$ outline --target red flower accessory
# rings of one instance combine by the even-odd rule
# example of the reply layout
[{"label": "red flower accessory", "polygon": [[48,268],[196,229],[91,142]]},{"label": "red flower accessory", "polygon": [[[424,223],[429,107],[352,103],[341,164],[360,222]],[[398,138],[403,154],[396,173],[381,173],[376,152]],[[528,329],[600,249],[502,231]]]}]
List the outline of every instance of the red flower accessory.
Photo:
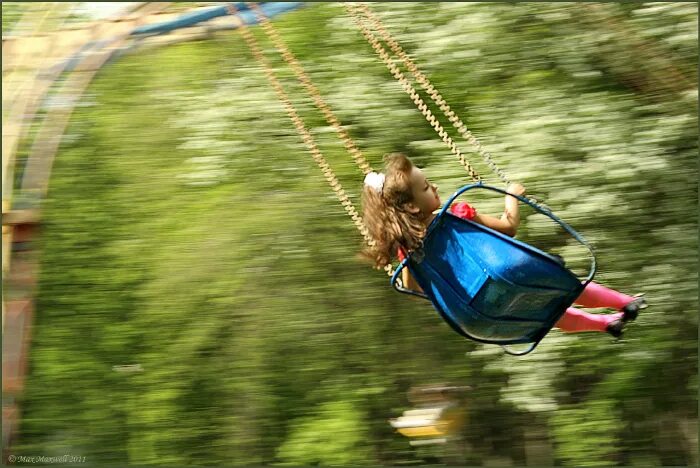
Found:
[{"label": "red flower accessory", "polygon": [[466,202],[459,202],[453,204],[450,208],[450,212],[455,215],[459,217],[464,219],[471,220],[477,215],[477,210]]}]

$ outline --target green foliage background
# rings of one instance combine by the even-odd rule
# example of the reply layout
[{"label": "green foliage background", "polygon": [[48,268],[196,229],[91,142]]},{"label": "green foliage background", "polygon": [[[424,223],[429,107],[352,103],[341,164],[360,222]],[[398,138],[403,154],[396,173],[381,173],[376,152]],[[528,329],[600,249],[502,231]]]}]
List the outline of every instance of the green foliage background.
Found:
[{"label": "green foliage background", "polygon": [[[428,462],[468,465],[503,463],[576,466],[697,464],[697,4],[599,4],[603,20],[579,3],[377,3],[374,9],[508,174],[518,180],[596,245],[600,268],[597,281],[628,293],[646,292],[650,304],[620,344],[601,334],[566,335],[554,329],[533,355],[513,359],[496,348],[465,341],[449,329],[428,304],[393,293],[385,277],[356,258],[362,240],[335,199],[237,32],[221,33],[209,40],[134,52],[102,70],[75,113],[55,164],[41,234],[41,277],[19,451],[49,455],[79,454],[100,465],[357,464],[413,465]],[[406,151],[440,187],[444,199],[468,178],[356,30],[340,4],[319,3],[280,17],[274,23],[375,168],[388,151]],[[386,423],[409,407],[405,392],[413,385],[442,382],[474,387],[467,399],[469,418],[458,443],[414,449]],[[363,177],[338,140],[259,29],[254,29],[287,90],[355,203]],[[553,250],[577,262],[585,257],[530,210],[526,210],[519,238]],[[498,213],[502,200],[484,196],[472,200],[480,211]],[[143,373],[116,373],[112,366],[139,363]],[[489,172],[465,142],[462,147],[485,176]]]}]

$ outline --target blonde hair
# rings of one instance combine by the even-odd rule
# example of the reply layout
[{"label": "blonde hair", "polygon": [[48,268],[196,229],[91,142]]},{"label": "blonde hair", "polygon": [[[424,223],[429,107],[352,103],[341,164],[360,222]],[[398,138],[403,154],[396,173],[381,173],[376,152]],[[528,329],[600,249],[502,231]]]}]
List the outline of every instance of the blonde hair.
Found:
[{"label": "blonde hair", "polygon": [[426,230],[423,220],[418,213],[410,213],[406,208],[406,204],[412,202],[413,198],[410,177],[414,165],[408,157],[400,153],[391,153],[384,157],[385,166],[384,170],[385,178],[383,186],[380,192],[367,185],[363,186],[362,199],[363,220],[375,244],[371,246],[366,246],[363,252],[365,256],[371,259],[378,269],[388,265],[399,247],[409,251],[419,247]]}]

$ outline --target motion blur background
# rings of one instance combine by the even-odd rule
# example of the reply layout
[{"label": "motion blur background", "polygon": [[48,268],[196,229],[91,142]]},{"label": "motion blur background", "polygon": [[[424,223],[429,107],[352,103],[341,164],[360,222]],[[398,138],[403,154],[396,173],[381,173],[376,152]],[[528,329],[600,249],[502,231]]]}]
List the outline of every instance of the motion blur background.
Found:
[{"label": "motion blur background", "polygon": [[[412,465],[438,463],[451,465],[624,466],[697,465],[697,418],[697,184],[697,3],[402,3],[370,5],[505,171],[585,236],[596,247],[599,269],[596,281],[630,294],[645,291],[649,305],[619,343],[600,333],[568,335],[553,329],[535,352],[521,359],[506,355],[497,347],[468,342],[450,330],[428,303],[394,293],[385,275],[357,258],[362,239],[333,195],[237,30],[217,31],[197,40],[132,49],[101,69],[74,109],[54,162],[34,252],[38,252],[39,272],[26,381],[19,395],[22,418],[11,453],[48,456],[77,455],[97,465]],[[274,18],[274,25],[375,168],[388,151],[404,151],[439,185],[443,200],[469,178],[367,44],[340,3],[310,3]],[[466,417],[445,443],[415,446],[387,423],[413,407],[408,391],[426,385],[470,386],[459,402]],[[250,27],[320,147],[357,205],[363,175],[259,27]],[[574,263],[585,258],[568,240],[549,231],[542,217],[525,208],[519,238],[558,252]],[[106,16],[105,7],[76,4],[74,12],[56,19],[56,29]],[[3,37],[26,33],[16,27],[28,4],[2,2]],[[472,200],[480,211],[498,215],[503,200],[485,195]],[[19,185],[33,130],[19,146],[14,177]],[[464,152],[492,184],[498,182],[465,142]],[[167,7],[182,12],[219,3],[182,3]],[[33,195],[15,190],[13,205]],[[39,114],[60,103],[47,99]]]}]

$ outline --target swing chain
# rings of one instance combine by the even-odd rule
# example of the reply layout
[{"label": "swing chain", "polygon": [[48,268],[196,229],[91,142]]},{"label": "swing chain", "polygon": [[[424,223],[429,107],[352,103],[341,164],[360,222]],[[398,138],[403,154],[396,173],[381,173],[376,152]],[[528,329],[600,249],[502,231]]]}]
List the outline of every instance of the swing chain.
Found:
[{"label": "swing chain", "polygon": [[473,181],[478,182],[482,180],[478,173],[470,164],[436,117],[432,113],[423,100],[393,61],[387,52],[374,35],[361,21],[358,15],[355,14],[355,6],[345,3],[346,10],[351,13],[353,19],[374,50],[380,57],[392,74],[399,82],[404,90],[411,98],[416,106],[439,135],[444,143],[449,147],[451,152],[457,157],[462,165],[469,174]]},{"label": "swing chain", "polygon": [[[508,186],[511,182],[505,172],[498,167],[491,155],[474,135],[468,130],[466,126],[451,108],[425,75],[420,70],[385,27],[377,15],[364,3],[353,4],[345,4],[346,9],[367,39],[390,69],[391,60],[386,51],[368,28],[361,23],[362,12],[387,43],[391,49],[403,62],[423,89],[429,94],[431,98],[457,130],[459,134],[473,146],[492,171]],[[551,209],[537,198],[529,194],[525,198],[542,209],[551,213]],[[416,101],[414,97],[418,93],[409,85],[408,92],[421,111],[420,101]],[[468,165],[460,154],[460,163],[469,171]],[[452,148],[437,127],[433,125],[440,136]],[[398,74],[391,70],[395,77],[400,81]],[[425,113],[427,119],[432,122]],[[404,89],[407,89],[403,82]]]},{"label": "swing chain", "polygon": [[[369,246],[374,246],[376,243],[369,233],[361,218],[332,169],[316,145],[314,140],[275,74],[271,66],[263,54],[256,40],[243,22],[239,29],[253,56],[263,68],[266,75],[278,97],[283,104],[287,113],[315,161],[345,210]],[[230,15],[236,15],[238,11],[233,4],[227,3],[227,10]],[[390,277],[394,273],[392,265],[388,264],[383,268]]]},{"label": "swing chain", "polygon": [[457,130],[459,134],[471,144],[482,157],[491,170],[507,185],[511,183],[507,176],[497,165],[489,153],[482,145],[476,137],[469,131],[467,127],[451,108],[431,82],[420,70],[405,52],[399,44],[384,26],[380,19],[375,15],[367,4],[363,3],[359,3],[352,13],[359,16],[358,11],[362,11],[367,18],[378,32],[394,53],[399,56],[405,65],[421,86],[430,96]]},{"label": "swing chain", "polygon": [[317,107],[323,114],[327,121],[336,131],[344,143],[345,147],[350,153],[365,176],[373,170],[340,122],[327,104],[322,98],[318,89],[308,76],[299,62],[290,50],[285,45],[276,29],[262,11],[257,3],[251,2],[245,3],[254,11],[264,31],[273,43],[284,60],[292,69],[313,100]]},{"label": "swing chain", "polygon": [[[422,72],[385,27],[381,21],[365,2],[353,5],[345,4],[346,9],[361,29],[363,34],[389,67],[389,64],[385,58],[389,55],[373,34],[367,27],[361,24],[363,13],[395,54],[399,57],[418,82],[457,130],[459,134],[471,144],[489,167],[501,180],[504,184],[509,185],[511,181],[502,169],[500,169],[490,154],[456,114],[427,77]],[[552,210],[535,197],[528,194],[525,198],[548,212]],[[422,108],[413,96],[417,94],[411,87],[409,93],[418,107]],[[442,133],[433,125],[443,139],[447,143]],[[461,157],[460,161],[465,168],[469,170]],[[392,70],[393,75],[398,78],[397,74]],[[378,50],[380,47],[383,53]]]}]

